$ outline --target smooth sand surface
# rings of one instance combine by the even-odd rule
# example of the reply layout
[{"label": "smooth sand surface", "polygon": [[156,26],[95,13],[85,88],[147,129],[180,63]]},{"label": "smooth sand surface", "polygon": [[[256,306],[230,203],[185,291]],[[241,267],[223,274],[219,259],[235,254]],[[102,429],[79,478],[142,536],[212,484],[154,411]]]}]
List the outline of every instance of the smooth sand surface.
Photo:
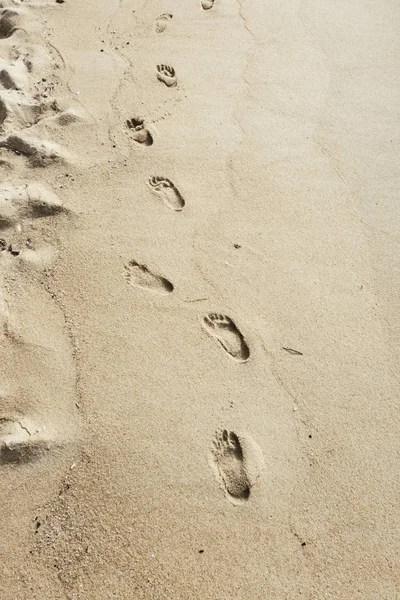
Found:
[{"label": "smooth sand surface", "polygon": [[0,600],[394,600],[400,598],[399,438],[399,365],[400,311],[399,94],[400,6],[393,0],[278,0],[0,0],[0,317],[2,325],[0,399]]}]

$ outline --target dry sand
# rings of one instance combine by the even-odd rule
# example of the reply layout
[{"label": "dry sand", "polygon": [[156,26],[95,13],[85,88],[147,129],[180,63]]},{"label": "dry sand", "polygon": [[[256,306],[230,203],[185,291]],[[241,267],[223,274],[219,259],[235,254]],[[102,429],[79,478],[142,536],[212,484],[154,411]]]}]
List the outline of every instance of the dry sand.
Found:
[{"label": "dry sand", "polygon": [[392,600],[400,598],[399,439],[398,383],[400,322],[399,91],[400,9],[395,0],[288,1],[232,0],[0,0],[0,238],[0,316],[2,324],[0,402],[0,600]]}]

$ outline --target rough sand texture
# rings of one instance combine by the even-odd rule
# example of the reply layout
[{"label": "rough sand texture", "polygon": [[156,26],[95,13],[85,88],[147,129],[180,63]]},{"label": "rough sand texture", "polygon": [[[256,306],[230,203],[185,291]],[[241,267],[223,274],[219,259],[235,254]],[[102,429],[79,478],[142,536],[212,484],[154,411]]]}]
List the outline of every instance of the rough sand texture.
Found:
[{"label": "rough sand texture", "polygon": [[400,598],[399,435],[400,248],[399,157],[399,4],[391,0],[358,0],[320,3],[314,0],[0,0],[0,304],[2,377],[0,383],[0,600],[395,600]]}]

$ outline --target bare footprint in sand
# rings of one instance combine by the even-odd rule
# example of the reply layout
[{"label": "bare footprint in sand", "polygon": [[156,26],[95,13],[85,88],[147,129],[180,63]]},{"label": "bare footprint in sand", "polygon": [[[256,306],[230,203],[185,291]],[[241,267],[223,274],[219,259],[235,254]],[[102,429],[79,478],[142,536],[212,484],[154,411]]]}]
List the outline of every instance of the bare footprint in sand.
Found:
[{"label": "bare footprint in sand", "polygon": [[18,29],[22,29],[21,26],[21,18],[23,17],[23,13],[18,9],[12,9],[6,8],[0,11],[0,39],[4,39],[8,38],[14,34]]},{"label": "bare footprint in sand", "polygon": [[215,0],[202,0],[201,3],[201,5],[204,10],[208,10],[212,8]]},{"label": "bare footprint in sand", "polygon": [[169,13],[164,13],[157,18],[155,22],[155,31],[158,33],[163,33],[167,27],[168,21],[173,18],[173,15]]},{"label": "bare footprint in sand", "polygon": [[159,64],[161,65],[157,65],[157,78],[161,81],[168,87],[175,87],[177,84],[177,80],[174,68],[163,64]]},{"label": "bare footprint in sand", "polygon": [[231,502],[236,504],[241,503],[249,499],[251,488],[253,487],[260,475],[263,462],[262,451],[251,438],[244,436],[239,436],[235,432],[226,429],[217,432],[213,442],[213,446],[211,454],[211,464],[215,469],[217,477]]},{"label": "bare footprint in sand", "polygon": [[132,118],[126,121],[127,126],[130,131],[132,138],[138,143],[147,146],[153,145],[153,139],[151,134],[145,126],[143,119],[137,118]]},{"label": "bare footprint in sand", "polygon": [[131,285],[145,289],[152,292],[165,295],[171,293],[174,288],[173,284],[165,278],[159,275],[153,273],[145,266],[140,264],[133,260],[131,260],[126,267],[126,273],[127,279]]},{"label": "bare footprint in sand", "polygon": [[23,419],[4,417],[0,417],[0,465],[24,463],[31,462],[39,459],[50,450],[51,445],[51,441],[47,433],[42,431],[27,419]]},{"label": "bare footprint in sand", "polygon": [[162,177],[155,177],[150,178],[148,182],[151,187],[154,194],[161,198],[166,205],[173,210],[178,211],[182,210],[185,205],[185,201],[179,191],[173,183],[169,179]]},{"label": "bare footprint in sand", "polygon": [[219,314],[211,313],[204,318],[202,323],[204,328],[211,336],[215,338],[228,354],[234,359],[239,362],[246,362],[250,356],[250,351],[246,343],[242,334],[233,321],[229,317]]}]

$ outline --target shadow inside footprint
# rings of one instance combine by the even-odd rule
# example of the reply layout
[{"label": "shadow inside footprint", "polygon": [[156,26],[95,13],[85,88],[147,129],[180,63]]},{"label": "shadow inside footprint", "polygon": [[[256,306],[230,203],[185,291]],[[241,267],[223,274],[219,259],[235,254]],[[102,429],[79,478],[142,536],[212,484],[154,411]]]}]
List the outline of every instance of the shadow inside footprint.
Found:
[{"label": "shadow inside footprint", "polygon": [[229,316],[213,313],[209,313],[203,320],[203,327],[211,336],[215,338],[228,354],[238,362],[246,362],[250,356],[250,351],[241,332]]},{"label": "shadow inside footprint", "polygon": [[182,210],[185,205],[185,201],[181,194],[172,181],[166,178],[162,177],[155,177],[150,178],[148,182],[153,191],[155,195],[162,199],[165,204],[171,209],[177,211]]},{"label": "shadow inside footprint", "polygon": [[234,503],[241,502],[248,500],[250,496],[250,491],[260,475],[262,460],[262,454],[260,449],[252,440],[240,437],[235,432],[226,429],[217,432],[213,442],[212,455],[213,464],[216,470],[217,476],[230,500]]},{"label": "shadow inside footprint", "polygon": [[153,139],[151,134],[145,126],[143,119],[137,118],[132,118],[128,120],[127,119],[126,123],[132,137],[137,143],[147,146],[151,146],[153,143]]},{"label": "shadow inside footprint", "polygon": [[126,273],[127,279],[131,285],[137,286],[152,292],[165,295],[173,292],[174,286],[169,280],[159,275],[153,273],[144,265],[142,265],[133,260],[131,260],[126,267]]}]

